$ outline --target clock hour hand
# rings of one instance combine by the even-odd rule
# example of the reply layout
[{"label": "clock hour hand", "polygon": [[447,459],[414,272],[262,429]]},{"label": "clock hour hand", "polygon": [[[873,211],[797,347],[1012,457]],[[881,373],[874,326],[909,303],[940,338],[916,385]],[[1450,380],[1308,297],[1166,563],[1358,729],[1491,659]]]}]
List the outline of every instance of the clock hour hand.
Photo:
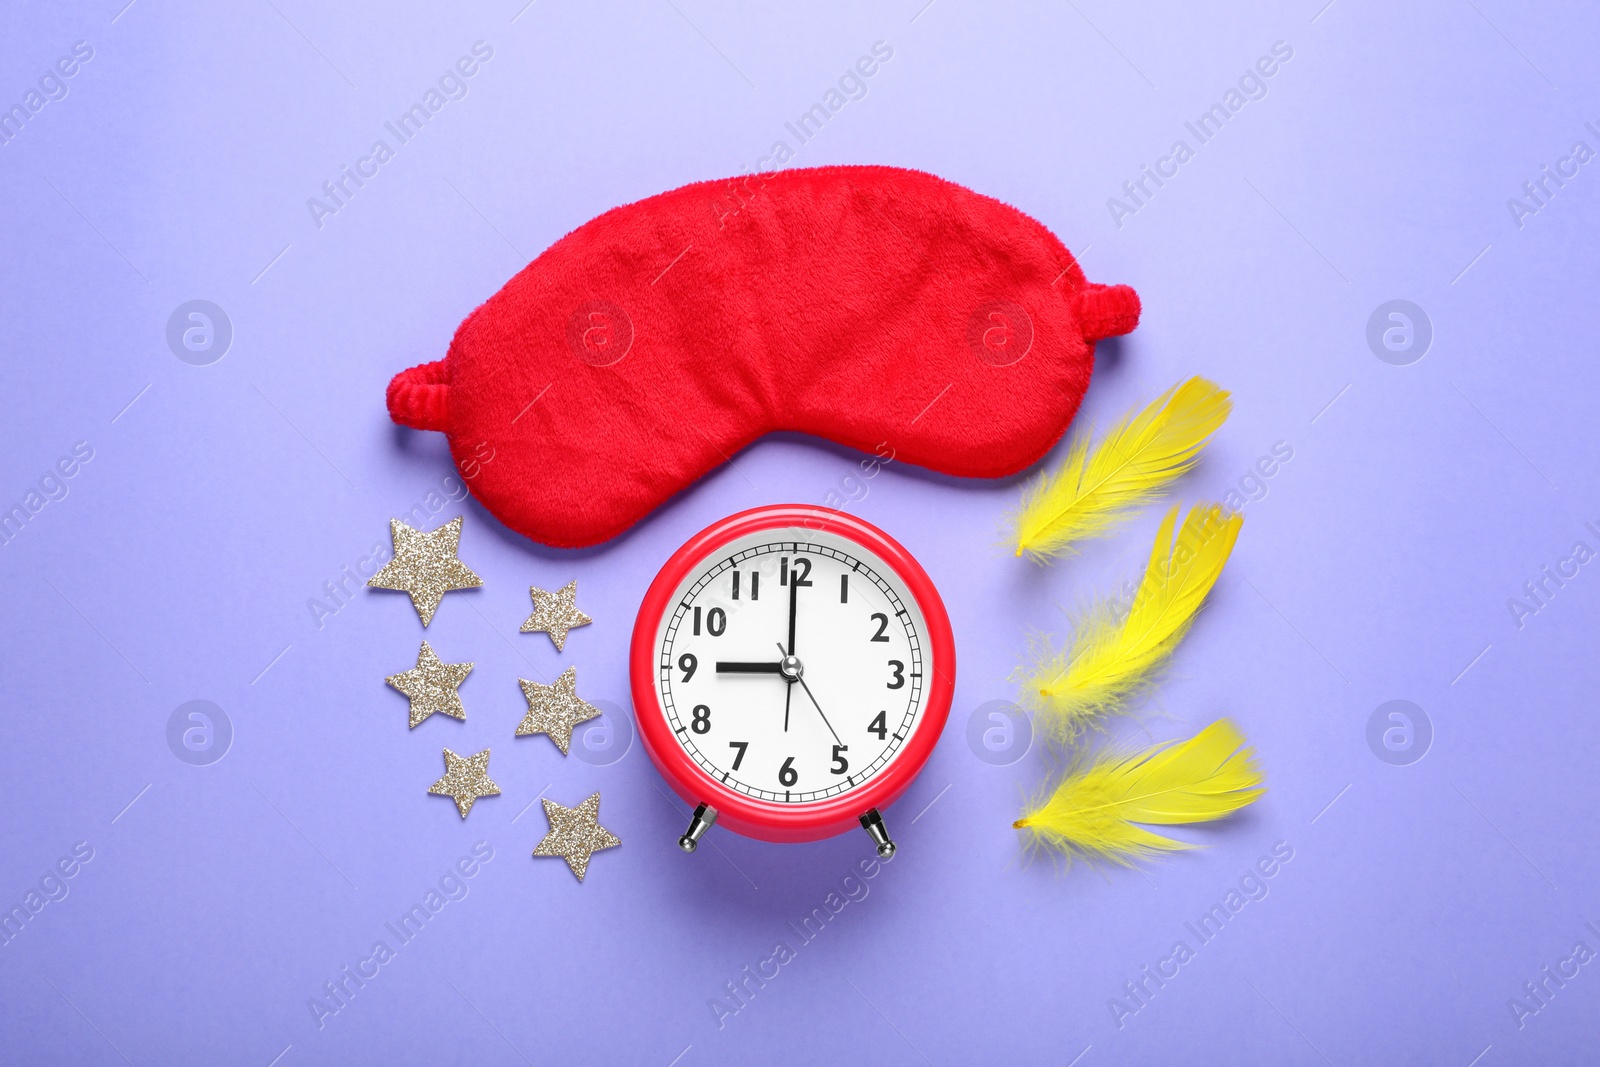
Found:
[{"label": "clock hour hand", "polygon": [[781,674],[781,665],[777,662],[747,662],[717,661],[715,667],[716,673]]}]

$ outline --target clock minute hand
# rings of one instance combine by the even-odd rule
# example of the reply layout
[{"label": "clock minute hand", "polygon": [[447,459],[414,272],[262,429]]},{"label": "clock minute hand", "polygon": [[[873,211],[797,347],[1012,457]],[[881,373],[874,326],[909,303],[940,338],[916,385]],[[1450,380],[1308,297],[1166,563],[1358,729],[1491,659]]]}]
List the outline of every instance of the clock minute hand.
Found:
[{"label": "clock minute hand", "polygon": [[717,673],[781,674],[779,662],[751,662],[717,661],[715,667]]},{"label": "clock minute hand", "polygon": [[[796,573],[791,573],[789,577],[790,593],[788,615],[788,647],[785,654],[789,656],[795,656],[796,636],[796,615],[798,582]],[[784,651],[780,645],[780,652]]]}]

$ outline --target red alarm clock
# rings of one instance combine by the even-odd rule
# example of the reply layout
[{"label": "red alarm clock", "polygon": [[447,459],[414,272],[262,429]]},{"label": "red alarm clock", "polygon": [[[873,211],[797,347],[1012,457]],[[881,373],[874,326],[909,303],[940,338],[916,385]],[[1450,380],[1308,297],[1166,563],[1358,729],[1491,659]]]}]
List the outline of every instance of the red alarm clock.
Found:
[{"label": "red alarm clock", "polygon": [[688,853],[715,822],[757,839],[794,843],[834,836],[859,823],[884,857],[896,849],[878,812],[899,797],[927,762],[947,720],[955,680],[954,638],[944,605],[925,571],[901,545],[873,525],[833,508],[774,504],[729,516],[695,535],[668,560],[646,593],[633,633],[630,657],[632,695],[641,738],[655,766],[683,799],[697,807],[680,845]]}]

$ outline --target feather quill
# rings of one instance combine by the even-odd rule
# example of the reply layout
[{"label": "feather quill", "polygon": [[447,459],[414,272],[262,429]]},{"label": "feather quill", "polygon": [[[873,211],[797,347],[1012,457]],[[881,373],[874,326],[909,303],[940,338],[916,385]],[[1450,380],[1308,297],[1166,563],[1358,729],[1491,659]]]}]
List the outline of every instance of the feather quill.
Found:
[{"label": "feather quill", "polygon": [[1069,741],[1099,716],[1121,711],[1130,698],[1145,687],[1183,637],[1228,560],[1244,518],[1217,505],[1195,505],[1173,536],[1180,509],[1174,505],[1160,525],[1145,573],[1125,616],[1111,603],[1101,604],[1080,621],[1070,647],[1057,650],[1044,643],[1036,649],[1034,660],[1019,671],[1024,702],[1043,713],[1046,724],[1059,737]]},{"label": "feather quill", "polygon": [[1019,511],[1011,517],[1014,553],[1043,561],[1068,552],[1075,541],[1104,535],[1196,463],[1199,451],[1231,411],[1230,394],[1204,378],[1194,377],[1172,388],[1138,412],[1130,412],[1092,450],[1088,433],[1078,435],[1055,474],[1046,473],[1025,492]]},{"label": "feather quill", "polygon": [[1252,803],[1266,791],[1255,755],[1236,725],[1221,718],[1187,741],[1158,745],[1141,753],[1111,752],[1077,764],[1060,783],[1013,824],[1029,832],[1032,844],[1052,847],[1069,855],[1106,860],[1130,867],[1135,860],[1196,846],[1146,829],[1146,825],[1168,826],[1218,820]]}]

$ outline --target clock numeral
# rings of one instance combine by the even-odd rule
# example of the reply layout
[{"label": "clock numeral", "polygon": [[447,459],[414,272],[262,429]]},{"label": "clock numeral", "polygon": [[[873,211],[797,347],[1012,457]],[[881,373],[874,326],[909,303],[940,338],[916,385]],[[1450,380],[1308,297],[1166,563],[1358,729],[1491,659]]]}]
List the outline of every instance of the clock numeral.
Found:
[{"label": "clock numeral", "polygon": [[[739,600],[741,593],[741,572],[735,568],[732,572],[731,589],[731,600]],[[760,574],[758,570],[751,570],[749,588],[751,600],[759,600],[759,582]]]},{"label": "clock numeral", "polygon": [[794,756],[789,756],[784,762],[780,768],[778,775],[779,783],[786,787],[793,787],[798,782],[798,772],[792,767]]},{"label": "clock numeral", "polygon": [[685,653],[679,657],[678,666],[683,672],[682,683],[688,683],[695,673],[697,668],[697,657],[691,653]]},{"label": "clock numeral", "polygon": [[893,678],[887,684],[887,688],[892,690],[901,688],[905,686],[904,665],[900,660],[888,660],[888,666],[893,670]]},{"label": "clock numeral", "polygon": [[835,744],[832,749],[832,756],[834,764],[830,769],[832,774],[839,775],[847,773],[849,769],[849,762],[843,754],[849,747],[841,744]]},{"label": "clock numeral", "polygon": [[813,585],[809,577],[812,566],[810,559],[805,557],[797,557],[794,562],[794,568],[790,580],[794,587],[809,587]]},{"label": "clock numeral", "polygon": [[880,741],[885,740],[887,736],[886,711],[880,711],[876,717],[872,720],[867,729],[868,733],[875,733]]},{"label": "clock numeral", "polygon": [[733,741],[729,743],[729,747],[737,749],[737,753],[733,761],[731,769],[735,772],[739,770],[749,744],[747,741]]},{"label": "clock numeral", "polygon": [[701,704],[694,707],[692,713],[691,729],[698,734],[706,734],[711,727],[709,706]]},{"label": "clock numeral", "polygon": [[[704,624],[707,631],[714,637],[720,636],[725,632],[726,624],[726,613],[721,607],[714,607],[704,614]],[[696,606],[693,610],[693,635],[698,636],[702,633],[702,607]]]},{"label": "clock numeral", "polygon": [[[870,618],[878,623],[878,630],[869,640],[873,642],[887,642],[890,640],[886,633],[888,624],[888,615],[881,613],[873,613]],[[698,621],[697,623],[696,633],[698,633]]]}]

